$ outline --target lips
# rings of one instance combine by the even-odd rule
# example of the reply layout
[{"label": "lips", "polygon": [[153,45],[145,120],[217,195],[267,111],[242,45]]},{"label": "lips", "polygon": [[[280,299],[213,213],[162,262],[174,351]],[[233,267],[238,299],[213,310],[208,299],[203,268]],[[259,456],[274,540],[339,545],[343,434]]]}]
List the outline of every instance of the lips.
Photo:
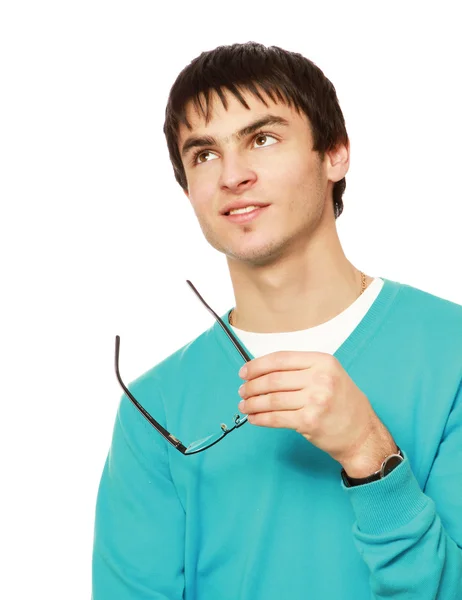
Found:
[{"label": "lips", "polygon": [[261,214],[265,212],[265,209],[270,205],[264,205],[262,206],[258,206],[254,209],[247,212],[228,215],[223,215],[229,223],[240,224],[248,223],[258,218]]},{"label": "lips", "polygon": [[250,202],[244,203],[238,203],[234,205],[229,205],[223,210],[221,214],[228,216],[231,210],[246,208],[250,206],[254,206],[259,208],[263,208],[264,207],[269,206],[269,204],[259,203],[248,201]]}]

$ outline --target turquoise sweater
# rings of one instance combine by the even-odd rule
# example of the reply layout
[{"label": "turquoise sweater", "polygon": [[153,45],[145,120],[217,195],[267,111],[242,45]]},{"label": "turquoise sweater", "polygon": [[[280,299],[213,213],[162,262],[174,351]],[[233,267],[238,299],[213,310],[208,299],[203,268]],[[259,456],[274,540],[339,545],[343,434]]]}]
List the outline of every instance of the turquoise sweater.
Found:
[{"label": "turquoise sweater", "polygon": [[[247,423],[204,452],[186,457],[169,445],[123,394],[116,418],[112,443],[103,471],[97,498],[93,555],[93,600],[360,600],[379,599],[462,600],[462,306],[384,277],[384,287],[359,325],[334,354],[371,403],[405,455],[405,460],[383,480],[347,489],[340,478],[341,465],[293,430],[260,427]],[[157,420],[186,445],[219,430],[221,422],[231,425],[239,400],[237,391],[242,382],[237,374],[244,361],[216,321],[212,327],[128,385],[132,394]]]}]

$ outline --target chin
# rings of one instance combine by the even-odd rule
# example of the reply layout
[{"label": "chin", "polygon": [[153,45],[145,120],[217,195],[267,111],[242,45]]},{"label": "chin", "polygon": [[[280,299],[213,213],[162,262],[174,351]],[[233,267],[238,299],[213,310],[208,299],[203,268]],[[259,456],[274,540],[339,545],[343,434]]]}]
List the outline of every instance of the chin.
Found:
[{"label": "chin", "polygon": [[250,266],[261,267],[271,264],[281,256],[281,246],[278,244],[266,242],[257,246],[242,248],[227,248],[222,250],[222,251],[230,261],[235,261],[244,263]]}]

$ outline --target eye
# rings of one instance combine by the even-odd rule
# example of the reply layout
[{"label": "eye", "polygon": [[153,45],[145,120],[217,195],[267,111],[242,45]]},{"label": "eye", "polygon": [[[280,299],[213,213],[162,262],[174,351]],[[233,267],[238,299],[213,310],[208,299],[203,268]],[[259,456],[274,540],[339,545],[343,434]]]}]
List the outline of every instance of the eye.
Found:
[{"label": "eye", "polygon": [[202,162],[209,162],[207,161],[199,161],[199,163],[197,161],[198,158],[203,155],[212,154],[212,152],[207,150],[200,150],[196,152],[195,152],[192,159],[192,163],[193,165],[200,164],[202,164]]},{"label": "eye", "polygon": [[[192,165],[195,166],[199,164],[203,164],[205,162],[209,162],[208,160],[204,161],[196,161],[200,156],[209,154],[213,154],[213,152],[209,150],[199,150],[194,153],[192,160]],[[263,132],[258,132],[252,139],[252,141],[256,141],[260,138],[271,138],[277,142],[276,137],[271,134]],[[266,147],[263,145],[257,145],[257,147]]]},{"label": "eye", "polygon": [[[272,138],[272,139],[277,141],[275,137],[270,134],[269,134],[262,132],[260,133],[258,133],[254,138],[254,140],[256,140],[260,138]],[[258,147],[263,147],[261,146],[260,146]]]}]

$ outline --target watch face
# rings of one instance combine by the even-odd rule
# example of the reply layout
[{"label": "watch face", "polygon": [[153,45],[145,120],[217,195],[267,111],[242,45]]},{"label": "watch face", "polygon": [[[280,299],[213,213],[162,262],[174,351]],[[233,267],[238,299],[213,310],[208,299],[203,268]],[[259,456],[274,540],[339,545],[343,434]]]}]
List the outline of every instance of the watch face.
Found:
[{"label": "watch face", "polygon": [[384,471],[384,475],[386,475],[389,473],[400,464],[403,460],[404,459],[400,456],[394,456],[390,457],[385,466]]}]

